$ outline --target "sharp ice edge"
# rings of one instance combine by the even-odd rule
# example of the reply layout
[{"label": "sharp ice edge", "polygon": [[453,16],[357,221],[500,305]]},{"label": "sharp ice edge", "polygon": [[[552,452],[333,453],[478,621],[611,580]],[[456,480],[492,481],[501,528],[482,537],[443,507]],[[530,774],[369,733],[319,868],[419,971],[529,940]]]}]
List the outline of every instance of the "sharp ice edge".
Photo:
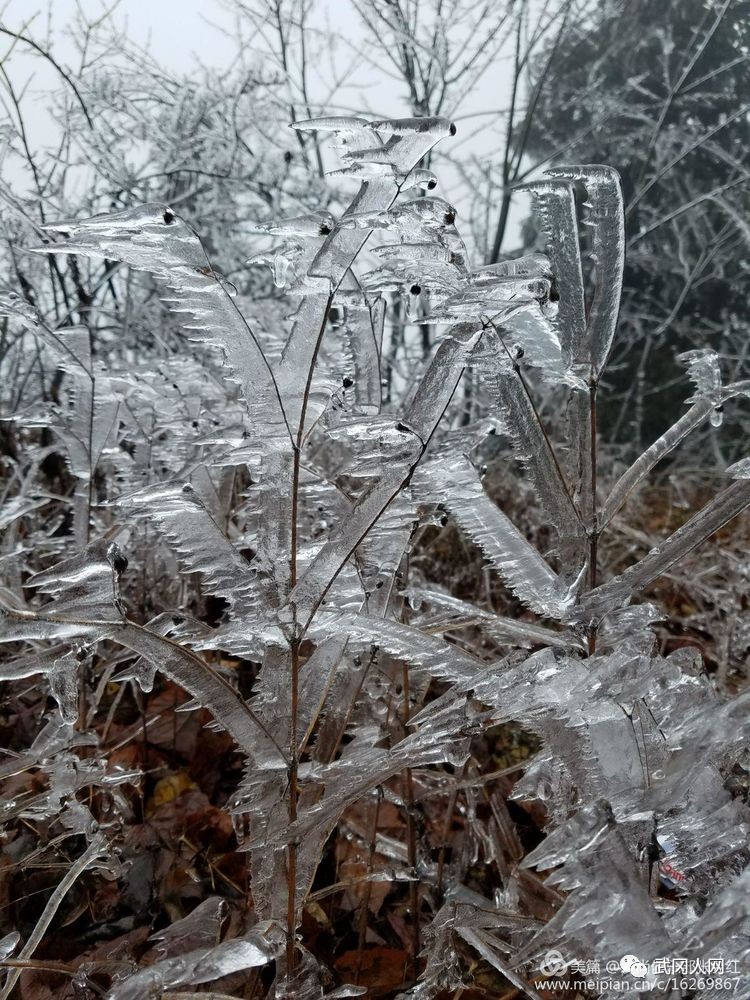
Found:
[{"label": "sharp ice edge", "polygon": [[141,1000],[145,996],[158,996],[162,991],[171,987],[209,983],[232,973],[265,965],[274,960],[281,950],[282,937],[278,929],[272,927],[259,927],[245,936],[222,942],[210,948],[198,948],[177,956],[159,961],[137,972],[111,988],[107,994],[107,1000]]},{"label": "sharp ice edge", "polygon": [[516,596],[537,613],[554,618],[561,618],[570,601],[570,594],[564,583],[486,494],[476,471],[467,458],[459,454],[438,459],[421,467],[414,480],[414,489],[427,499],[440,501],[455,518],[459,526],[482,551]]},{"label": "sharp ice edge", "polygon": [[592,255],[597,264],[595,289],[587,326],[587,334],[590,344],[590,363],[596,378],[600,376],[606,364],[615,334],[624,274],[625,244],[624,203],[619,175],[612,167],[600,165],[554,167],[545,171],[546,176],[556,179],[582,182],[586,190],[589,213],[587,220],[592,229],[593,237]]}]

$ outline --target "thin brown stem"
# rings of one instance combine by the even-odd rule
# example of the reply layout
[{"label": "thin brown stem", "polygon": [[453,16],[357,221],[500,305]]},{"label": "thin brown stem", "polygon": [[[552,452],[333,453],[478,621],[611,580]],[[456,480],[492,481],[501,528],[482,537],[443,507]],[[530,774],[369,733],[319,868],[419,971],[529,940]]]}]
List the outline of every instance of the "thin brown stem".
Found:
[{"label": "thin brown stem", "polygon": [[[289,825],[295,824],[297,817],[298,783],[298,761],[297,728],[299,677],[299,639],[293,638],[291,645],[291,720],[289,782]],[[291,975],[295,969],[296,905],[297,858],[297,840],[290,840],[288,847],[287,883],[287,929],[286,952],[287,975]]]},{"label": "thin brown stem", "polygon": [[560,484],[564,491],[574,515],[580,520],[576,506],[573,501],[570,489],[552,443],[540,415],[527,381],[516,358],[509,349],[500,329],[494,321],[488,317],[486,322],[497,335],[518,379],[531,408],[536,423],[539,429],[552,462],[558,475]]},{"label": "thin brown stem", "polygon": [[[293,446],[290,547],[290,590],[297,584],[297,556],[299,489],[302,450],[307,409],[318,355],[326,329],[333,297],[332,291],[328,298],[310,363],[303,395],[298,426]],[[299,691],[299,653],[301,638],[297,633],[297,626],[295,620],[290,645],[291,658],[290,729],[288,777],[289,785],[289,806],[288,811],[290,827],[297,820],[299,752],[298,731]],[[297,866],[297,842],[291,839],[287,848],[287,924],[286,953],[287,977],[294,973],[296,959],[295,942],[296,938]]]},{"label": "thin brown stem", "polygon": [[[366,941],[369,908],[372,891],[372,880],[368,877],[364,887],[364,892],[360,911],[356,969],[355,974],[355,985],[359,985],[364,948]],[[367,875],[371,876],[374,866],[374,856],[376,849],[380,810],[383,794],[382,787],[378,785],[376,802],[373,815],[368,848]]]},{"label": "thin brown stem", "polygon": [[[412,772],[410,768],[406,768],[403,773],[403,793],[406,806],[407,838],[408,864],[416,876],[417,866],[417,842],[414,815],[415,804]],[[418,974],[419,954],[421,950],[419,914],[419,884],[416,879],[410,883],[410,906],[412,921],[412,976],[415,981]],[[404,726],[408,727],[410,716],[410,691],[408,666],[404,664],[402,674]]]},{"label": "thin brown stem", "polygon": [[[591,523],[589,529],[589,577],[588,582],[590,591],[597,587],[598,568],[597,564],[598,556],[598,536],[599,532],[597,502],[597,415],[596,406],[597,384],[593,378],[589,382],[590,426],[590,483]],[[596,628],[593,624],[589,630],[588,641],[588,655],[593,655],[596,650]]]},{"label": "thin brown stem", "polygon": [[[442,897],[446,852],[460,785],[456,784],[450,793],[441,834],[441,841],[439,851],[437,869],[437,892],[439,897]],[[465,764],[461,770],[460,780],[464,779],[467,768]]]},{"label": "thin brown stem", "polygon": [[22,970],[31,969],[56,973],[73,976],[80,970],[72,965],[61,962],[50,960],[21,960],[5,959],[0,962],[0,967],[18,969]]}]

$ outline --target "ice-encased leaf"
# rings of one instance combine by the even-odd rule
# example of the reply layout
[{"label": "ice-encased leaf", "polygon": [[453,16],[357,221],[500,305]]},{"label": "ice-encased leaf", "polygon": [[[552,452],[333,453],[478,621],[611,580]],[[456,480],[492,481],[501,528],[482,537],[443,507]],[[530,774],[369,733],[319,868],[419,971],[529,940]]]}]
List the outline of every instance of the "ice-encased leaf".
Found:
[{"label": "ice-encased leaf", "polygon": [[[378,144],[378,132],[360,119],[333,119],[329,118],[297,123],[296,127],[328,130],[344,136],[347,144],[346,158],[354,162],[379,162],[393,165],[393,174],[375,176],[363,181],[358,192],[344,214],[338,227],[326,239],[309,266],[307,276],[310,291],[303,300],[284,348],[277,375],[291,427],[298,428],[302,417],[307,377],[314,363],[318,332],[323,330],[331,296],[341,283],[369,235],[369,229],[348,228],[347,220],[353,216],[383,212],[389,209],[399,192],[398,177],[408,174],[440,139],[450,134],[450,124],[440,119],[423,119],[420,127],[401,129],[391,135],[385,143]],[[388,123],[380,123],[385,130]]]},{"label": "ice-encased leaf", "polygon": [[178,555],[187,572],[200,572],[206,592],[224,597],[228,602],[233,603],[247,597],[253,583],[253,574],[248,563],[223,532],[191,484],[170,483],[147,488],[119,501],[120,505],[133,513],[148,517],[158,525]]},{"label": "ice-encased leaf", "polygon": [[621,574],[587,594],[580,607],[573,612],[576,621],[587,622],[598,620],[615,607],[628,603],[632,595],[666,572],[682,558],[748,507],[750,503],[750,480],[741,479],[736,481],[716,496],[703,508],[665,540],[657,545],[644,557]]},{"label": "ice-encased leaf", "polygon": [[444,119],[432,117],[412,117],[414,118],[390,119],[382,119],[368,122],[365,127],[382,135],[407,136],[412,134],[429,135],[437,139],[456,135],[456,125]]},{"label": "ice-encased leaf", "polygon": [[687,401],[693,403],[703,400],[710,402],[713,407],[720,407],[722,402],[722,380],[718,354],[713,350],[706,348],[689,351],[678,355],[678,360],[682,361],[687,365],[688,375],[695,387],[695,394]]},{"label": "ice-encased leaf", "polygon": [[561,539],[567,540],[579,537],[584,533],[582,523],[571,497],[571,493],[549,437],[533,404],[527,388],[516,370],[505,371],[501,368],[484,377],[501,415],[503,433],[512,441],[516,458],[526,471],[540,505]]},{"label": "ice-encased leaf", "polygon": [[385,617],[394,594],[397,573],[406,553],[415,528],[415,504],[408,483],[372,528],[355,552],[357,571],[364,587],[365,600],[363,609],[367,614]]},{"label": "ice-encased leaf", "polygon": [[346,521],[334,530],[312,560],[292,591],[288,602],[291,616],[306,628],[327,591],[347,560],[382,514],[398,495],[420,461],[425,448],[453,394],[471,354],[482,335],[472,325],[453,327],[450,335],[443,339],[427,369],[400,424],[405,433],[412,436],[412,444],[407,461],[385,469],[360,498]]},{"label": "ice-encased leaf", "polygon": [[366,649],[372,646],[382,649],[395,657],[427,671],[431,676],[452,682],[472,679],[484,664],[457,647],[435,636],[425,634],[416,629],[392,620],[361,614],[357,615],[335,614],[320,612],[307,632],[312,638],[337,635],[347,639],[350,650]]},{"label": "ice-encased leaf", "polygon": [[[599,519],[600,528],[606,527],[645,476],[683,440],[709,416],[715,419],[716,414],[721,415],[724,403],[738,396],[747,394],[748,386],[741,382],[722,387],[717,364],[709,350],[708,356],[703,352],[691,352],[699,356],[691,366],[691,376],[696,386],[696,392],[690,400],[692,404],[689,410],[655,441],[619,478],[608,497]],[[741,478],[742,461],[726,470],[727,474],[736,478]]]},{"label": "ice-encased leaf", "polygon": [[694,429],[713,411],[714,407],[710,400],[700,399],[644,452],[622,475],[611,490],[600,516],[599,525],[603,529],[618,512],[636,487],[660,461],[664,458]]},{"label": "ice-encased leaf", "polygon": [[326,445],[331,445],[336,453],[336,475],[372,479],[373,470],[395,464],[400,465],[408,461],[414,452],[414,436],[403,422],[395,420],[387,415],[337,414],[324,422],[323,429],[326,439]]},{"label": "ice-encased leaf", "polygon": [[263,966],[273,961],[281,950],[282,938],[277,929],[272,926],[258,928],[249,932],[243,937],[222,942],[210,948],[198,948],[175,957],[162,960],[131,975],[124,981],[113,986],[106,995],[108,1000],[141,1000],[148,996],[159,996],[166,989],[172,987],[210,983],[232,973]]},{"label": "ice-encased leaf", "polygon": [[327,210],[300,216],[263,223],[253,223],[252,228],[255,232],[281,237],[282,242],[249,258],[247,264],[265,264],[269,266],[273,275],[275,286],[286,289],[289,294],[306,294],[308,268],[326,238],[335,230],[337,222]]},{"label": "ice-encased leaf", "polygon": [[3,530],[10,526],[14,521],[44,506],[50,502],[50,498],[19,495],[10,499],[5,501],[0,509],[0,530]]},{"label": "ice-encased leaf", "polygon": [[542,1000],[541,996],[533,986],[517,973],[508,959],[503,957],[496,946],[500,943],[485,930],[459,926],[456,929],[456,933],[466,941],[490,965],[496,969],[518,990],[533,1000]]},{"label": "ice-encased leaf", "polygon": [[355,116],[321,116],[314,118],[297,121],[290,124],[290,128],[300,131],[346,132],[357,133],[369,126],[369,120]]},{"label": "ice-encased leaf", "polygon": [[524,363],[539,369],[546,381],[555,384],[569,384],[579,389],[583,388],[583,382],[566,364],[562,354],[561,346],[556,330],[536,301],[523,307],[512,310],[506,319],[503,314],[488,310],[486,314],[492,323],[503,327],[502,338],[514,359],[523,358]]},{"label": "ice-encased leaf", "polygon": [[228,915],[228,906],[225,900],[216,896],[211,896],[200,903],[185,917],[175,921],[167,927],[154,933],[150,939],[158,942],[158,947],[163,956],[172,956],[202,948],[209,948],[218,944],[221,927]]},{"label": "ice-encased leaf", "polygon": [[0,940],[0,962],[10,956],[16,948],[20,941],[21,937],[19,931],[11,931]]},{"label": "ice-encased leaf", "polygon": [[433,235],[438,235],[448,227],[452,227],[456,217],[456,209],[444,199],[434,196],[423,196],[409,201],[405,201],[386,211],[361,211],[346,215],[341,226],[348,229],[381,229],[398,231],[409,243],[419,243],[422,239],[426,240]]},{"label": "ice-encased leaf", "polygon": [[592,255],[596,268],[596,282],[587,327],[587,334],[590,345],[590,363],[593,377],[598,380],[605,368],[616,330],[624,272],[625,246],[624,205],[619,175],[612,167],[601,165],[559,166],[548,169],[545,173],[550,178],[581,182],[586,190],[588,213],[583,222],[592,228]]},{"label": "ice-encased leaf", "polygon": [[380,410],[381,394],[380,355],[385,317],[385,300],[380,296],[370,300],[358,293],[349,296],[345,293],[338,293],[335,304],[344,308],[341,329],[349,343],[354,364],[353,383],[350,390],[357,406],[364,412],[376,412]]},{"label": "ice-encased leaf", "polygon": [[43,321],[38,309],[27,300],[11,289],[0,289],[0,316],[12,318],[20,322],[23,327],[33,332],[38,332],[43,325]]},{"label": "ice-encased leaf", "polygon": [[149,693],[153,690],[156,673],[156,665],[143,657],[139,657],[113,677],[112,681],[116,683],[121,683],[125,681],[132,681],[136,683],[141,691],[145,693]]},{"label": "ice-encased leaf", "polygon": [[578,659],[548,648],[517,664],[498,663],[479,671],[470,682],[460,681],[454,689],[429,704],[412,719],[415,725],[440,718],[442,711],[456,712],[466,695],[490,708],[494,723],[516,722],[536,733],[544,743],[544,749],[514,788],[513,798],[541,798],[553,818],[564,818],[579,798],[606,798],[618,819],[625,820],[652,807],[645,804],[655,785],[652,776],[672,764],[675,749],[685,738],[674,725],[683,716],[685,701],[696,697],[696,689],[675,667],[656,669],[649,658],[625,646],[611,654],[589,658],[587,667]]},{"label": "ice-encased leaf", "polygon": [[140,270],[150,272],[170,290],[165,300],[174,311],[188,313],[193,317],[189,328],[196,338],[221,348],[240,386],[251,413],[257,421],[255,437],[259,444],[268,446],[284,432],[286,420],[273,375],[258,341],[220,279],[213,269],[199,238],[186,222],[165,206],[152,204],[140,206],[116,213],[49,225],[46,230],[58,235],[60,241],[38,249],[46,253],[65,253],[120,261]]},{"label": "ice-encased leaf", "polygon": [[[452,291],[439,301],[420,322],[427,323],[453,323],[463,320],[475,319],[502,324],[511,317],[514,307],[521,309],[530,309],[546,301],[549,297],[550,281],[546,274],[514,276],[487,272],[483,269],[476,274],[472,281],[462,283],[458,289]],[[544,330],[545,338],[554,345],[557,336],[549,330]]]},{"label": "ice-encased leaf", "polygon": [[128,564],[116,544],[103,539],[91,543],[83,553],[64,560],[50,569],[33,575],[28,581],[28,586],[36,588],[38,592],[55,597],[54,604],[46,606],[56,620],[87,619],[101,621],[118,621],[123,617],[118,605],[119,591],[118,574]]},{"label": "ice-encased leaf", "polygon": [[335,677],[347,649],[347,638],[333,637],[324,640],[314,651],[305,663],[301,671],[299,698],[299,710],[297,722],[300,746],[305,746],[311,737],[324,705],[332,689]]},{"label": "ice-encased leaf", "polygon": [[[516,957],[517,963],[533,961],[552,948],[559,948],[568,956],[575,956],[583,960],[596,958],[604,962],[622,958],[621,952],[636,954],[647,960],[669,952],[669,938],[649,897],[647,884],[627,845],[621,830],[604,803],[596,802],[579,810],[573,818],[550,835],[524,859],[523,865],[556,870],[550,878],[571,891],[558,912]],[[647,848],[650,840],[646,835],[643,846]]]},{"label": "ice-encased leaf", "polygon": [[425,188],[432,191],[438,184],[438,178],[432,171],[424,169],[414,169],[406,176],[401,179],[401,191],[411,190],[416,187]]},{"label": "ice-encased leaf", "polygon": [[415,768],[446,762],[461,766],[468,752],[468,737],[464,732],[470,721],[465,712],[456,712],[409,736],[388,750],[373,745],[377,732],[360,732],[357,739],[346,747],[346,753],[329,765],[315,768],[312,778],[324,789],[320,798],[307,808],[300,809],[295,823],[278,822],[275,829],[264,828],[251,846],[264,851],[277,851],[293,839],[299,838],[301,850],[298,860],[299,886],[304,897],[317,867],[320,848],[345,808],[369,790],[408,767]]},{"label": "ice-encased leaf", "polygon": [[275,221],[260,223],[253,223],[250,227],[252,231],[265,233],[278,236],[317,237],[324,237],[330,234],[336,226],[336,220],[329,211],[318,211],[303,215]]},{"label": "ice-encased leaf", "polygon": [[[550,180],[536,182],[526,186],[531,192],[542,226],[555,280],[557,311],[550,319],[559,335],[563,359],[568,371],[580,381],[570,383],[580,390],[582,381],[590,378],[592,362],[587,323],[574,185],[567,180]],[[567,453],[564,457],[571,495],[587,525],[592,522],[594,499],[591,495],[591,413],[588,398],[580,391],[574,395],[567,406],[565,423],[568,441]]]},{"label": "ice-encased leaf", "polygon": [[[300,769],[300,780],[304,789],[296,823],[290,829],[285,811],[276,809],[273,798],[257,812],[258,776],[250,771],[236,798],[233,809],[253,812],[253,856],[266,855],[267,861],[263,867],[270,875],[271,863],[291,837],[301,836],[298,858],[298,882],[300,899],[304,897],[314,876],[322,846],[345,806],[405,766],[419,767],[439,760],[462,761],[467,743],[462,730],[472,722],[462,710],[387,751],[375,745],[379,740],[379,728],[358,726],[340,758],[324,766],[319,763]],[[348,703],[332,702],[335,715],[334,730],[339,730],[330,742],[327,737],[325,719],[314,748],[315,759],[329,761],[337,752],[344,730],[338,728],[343,717],[344,727],[349,714]],[[367,670],[367,666],[342,672],[339,676],[352,678],[347,692],[349,697],[356,696]],[[268,877],[264,877],[260,887],[266,896]],[[321,736],[329,748],[321,748]],[[284,777],[281,773],[280,778],[283,787]]]},{"label": "ice-encased leaf", "polygon": [[568,365],[582,366],[588,360],[585,355],[586,341],[586,324],[584,294],[574,188],[572,184],[565,181],[543,180],[524,185],[523,189],[531,193],[544,232],[546,247],[556,280],[559,298],[557,302],[557,315],[552,321],[558,331],[563,355]]},{"label": "ice-encased leaf", "polygon": [[119,401],[103,366],[95,361],[91,354],[90,331],[85,327],[67,327],[44,338],[58,357],[60,366],[72,379],[72,404],[65,413],[64,425],[55,427],[65,440],[74,474],[81,478],[88,478],[97,464],[118,417]]},{"label": "ice-encased leaf", "polygon": [[750,479],[750,458],[744,458],[727,467],[726,474],[735,479]]},{"label": "ice-encased leaf", "polygon": [[80,548],[89,540],[91,507],[94,496],[92,490],[93,478],[106,446],[115,434],[121,407],[119,395],[102,362],[92,357],[90,331],[85,327],[69,327],[54,331],[42,323],[34,330],[66,376],[61,401],[47,405],[41,412],[27,417],[29,424],[50,427],[63,444],[68,465],[76,480],[74,495],[74,531]]},{"label": "ice-encased leaf", "polygon": [[691,930],[691,938],[699,943],[705,951],[714,951],[718,945],[746,923],[750,917],[750,868],[747,868],[741,875],[733,880],[709,901],[704,912]]},{"label": "ice-encased leaf", "polygon": [[411,606],[416,610],[424,603],[442,610],[443,614],[434,615],[426,614],[412,624],[423,632],[436,633],[476,625],[500,644],[511,643],[518,646],[553,646],[567,649],[579,642],[571,632],[555,631],[533,623],[498,615],[474,604],[457,598],[437,588],[408,587],[404,592]]},{"label": "ice-encased leaf", "polygon": [[67,724],[74,724],[78,718],[78,702],[79,696],[78,673],[79,664],[74,653],[70,652],[56,659],[51,669],[47,674],[50,687],[50,693],[57,703],[63,722]]},{"label": "ice-encased leaf", "polygon": [[560,618],[571,600],[569,590],[559,577],[485,492],[477,471],[465,456],[460,454],[441,457],[422,466],[413,481],[416,492],[428,500],[441,503],[454,517],[458,525],[471,541],[479,547],[513,593],[535,612],[549,617]]},{"label": "ice-encased leaf", "polygon": [[[264,755],[285,761],[285,755],[268,729],[220,673],[191,650],[154,631],[119,617],[113,619],[104,614],[103,618],[85,617],[80,612],[74,617],[68,617],[57,611],[60,604],[56,601],[37,612],[19,611],[7,608],[3,612],[0,642],[56,637],[98,639],[110,639],[143,656],[197,699],[232,736],[236,743],[251,756]],[[111,567],[106,562],[106,569],[100,563],[91,574],[91,584],[99,589],[105,586],[108,577],[111,585]],[[50,586],[58,586],[59,582],[53,569],[43,576],[50,579]],[[72,561],[59,565],[66,566]]]},{"label": "ice-encased leaf", "polygon": [[19,967],[9,970],[8,976],[0,992],[0,1000],[8,1000],[20,976],[25,962],[31,959],[46,933],[63,899],[77,880],[85,871],[99,863],[109,853],[105,837],[100,833],[96,833],[84,851],[72,864],[63,875],[47,901],[41,915],[18,955]]},{"label": "ice-encased leaf", "polygon": [[208,709],[244,751],[254,758],[268,756],[272,759],[286,759],[275,738],[254,712],[250,704],[246,703],[217,670],[199,656],[183,646],[134,623],[128,622],[106,632],[107,637],[148,658],[164,673],[195,697],[200,705]]},{"label": "ice-encased leaf", "polygon": [[[694,765],[691,769],[693,784],[683,808],[673,811],[666,808],[658,823],[658,831],[662,844],[666,847],[660,868],[674,884],[676,892],[680,895],[707,892],[716,885],[718,879],[727,880],[746,860],[745,854],[750,827],[750,814],[745,806],[732,798],[721,786],[715,770]],[[682,774],[679,781],[670,782],[672,795],[677,790],[686,790],[686,775]],[[702,802],[698,795],[702,792],[704,797]]]}]

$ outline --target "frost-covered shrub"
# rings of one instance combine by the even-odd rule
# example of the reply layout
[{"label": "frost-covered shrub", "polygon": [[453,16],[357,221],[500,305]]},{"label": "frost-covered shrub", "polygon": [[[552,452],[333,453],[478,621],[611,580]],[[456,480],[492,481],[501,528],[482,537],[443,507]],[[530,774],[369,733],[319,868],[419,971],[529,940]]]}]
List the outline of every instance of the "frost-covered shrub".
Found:
[{"label": "frost-covered shrub", "polygon": [[[723,406],[748,387],[722,384],[717,355],[705,350],[684,358],[695,388],[688,411],[605,491],[598,480],[596,397],[616,330],[624,257],[622,200],[616,171],[604,166],[557,168],[531,186],[548,243],[547,252],[472,270],[451,204],[429,194],[435,178],[418,163],[455,128],[441,119],[322,118],[294,126],[332,135],[340,147],[344,177],[360,183],[341,218],[323,211],[256,226],[276,240],[252,259],[269,267],[290,311],[288,330],[248,322],[232,285],[214,270],[197,234],[175,210],[161,204],[48,225],[41,253],[105,259],[154,276],[169,307],[184,319],[185,351],[160,363],[114,367],[94,351],[87,328],[47,325],[27,300],[6,294],[2,311],[62,372],[60,398],[39,411],[19,411],[25,453],[14,462],[5,505],[7,579],[2,639],[13,645],[0,675],[7,680],[43,675],[57,706],[23,760],[48,772],[48,790],[32,807],[8,805],[8,817],[40,816],[89,843],[18,956],[30,958],[71,882],[88,866],[106,866],[116,876],[117,819],[101,824],[78,792],[133,783],[139,775],[81,758],[76,750],[97,709],[91,681],[154,687],[156,671],[174,680],[231,736],[245,760],[244,778],[227,805],[250,866],[253,921],[245,933],[217,944],[217,901],[201,904],[210,932],[198,941],[175,923],[165,959],[138,970],[127,964],[113,972],[109,1000],[128,1000],[274,963],[276,996],[322,997],[325,979],[299,932],[301,917],[330,835],[350,806],[384,789],[407,814],[408,845],[397,866],[365,877],[409,881],[414,948],[426,941],[425,971],[408,995],[425,998],[464,982],[466,945],[529,996],[541,957],[556,948],[570,961],[743,956],[749,945],[745,912],[747,805],[724,785],[729,770],[746,767],[746,695],[721,701],[690,654],[656,655],[652,627],[659,609],[637,601],[640,592],[750,504],[746,463],[738,463],[720,494],[644,557],[613,578],[598,564],[599,540],[644,478],[695,426],[720,419]],[[430,583],[409,562],[420,531],[446,515],[482,553],[488,565],[529,613],[507,618]],[[488,793],[490,820],[476,815],[470,741],[511,720],[540,737],[541,748],[512,789],[512,800],[542,806],[547,836],[532,852],[525,851],[502,788]],[[510,442],[554,539],[542,553],[485,493],[481,468],[488,439],[499,433]],[[404,379],[404,406],[396,413],[383,405],[381,375],[386,295],[406,300],[412,319],[439,332],[425,368]],[[31,429],[42,425],[62,443],[73,482],[70,524],[36,525],[29,515],[48,501],[36,484],[41,451]],[[461,848],[435,859],[415,830],[416,790],[453,804],[465,788],[467,821]],[[593,296],[587,304],[576,218],[578,189],[583,189],[595,269]],[[484,413],[466,425],[452,401],[466,369],[471,369]],[[494,898],[468,888],[466,872],[480,860],[498,873]],[[545,426],[533,401],[539,380],[559,399],[559,419]],[[242,692],[219,653],[256,665],[252,693]],[[484,639],[475,645],[455,638],[468,625]],[[224,381],[202,360],[220,356]],[[8,996],[19,974],[14,968],[0,997]],[[330,995],[357,995],[355,985]]]}]

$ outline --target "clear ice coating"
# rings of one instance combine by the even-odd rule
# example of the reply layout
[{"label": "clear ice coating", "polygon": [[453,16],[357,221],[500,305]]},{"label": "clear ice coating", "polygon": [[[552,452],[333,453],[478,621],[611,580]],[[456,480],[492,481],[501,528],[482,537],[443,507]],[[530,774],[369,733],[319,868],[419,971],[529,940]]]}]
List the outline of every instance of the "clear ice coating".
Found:
[{"label": "clear ice coating", "polygon": [[[225,940],[227,902],[214,894],[152,937],[157,955],[151,965],[117,972],[108,1000],[155,998],[275,962],[277,997],[362,996],[362,987],[346,985],[324,992],[327,976],[298,940],[302,917],[329,836],[348,808],[385,790],[398,809],[418,810],[391,779],[407,771],[419,777],[420,795],[452,795],[462,811],[467,842],[437,867],[420,842],[413,866],[402,841],[380,835],[376,847],[394,863],[365,879],[425,886],[434,915],[424,932],[426,973],[406,995],[423,999],[463,986],[468,948],[523,994],[538,998],[531,975],[551,948],[582,960],[749,953],[747,802],[726,777],[748,788],[748,697],[720,698],[690,653],[657,654],[654,639],[659,610],[639,600],[644,589],[750,504],[747,458],[726,469],[729,485],[647,554],[595,586],[596,542],[654,467],[707,419],[718,428],[725,402],[749,392],[746,383],[722,385],[718,356],[707,348],[682,357],[695,388],[687,411],[605,490],[593,474],[591,405],[615,337],[624,266],[624,219],[619,177],[606,165],[556,167],[529,187],[539,213],[546,252],[475,268],[451,203],[432,194],[437,177],[420,163],[456,129],[444,119],[325,116],[292,125],[333,140],[343,166],[329,174],[355,194],[341,207],[255,221],[258,250],[248,262],[269,267],[283,317],[232,292],[188,221],[161,203],[46,226],[41,252],[115,261],[152,276],[182,328],[160,365],[112,371],[96,356],[86,327],[48,328],[37,310],[17,295],[0,293],[0,314],[49,349],[65,378],[61,397],[26,420],[57,435],[73,479],[71,532],[59,524],[27,536],[18,528],[52,501],[19,475],[0,514],[24,569],[2,583],[0,641],[15,644],[0,672],[8,684],[41,676],[49,714],[31,747],[2,763],[3,779],[34,768],[46,784],[34,796],[0,801],[2,821],[58,823],[58,835],[86,842],[18,953],[30,959],[72,884],[89,868],[122,874],[108,846],[116,825],[94,817],[95,790],[126,812],[125,787],[141,777],[82,751],[103,750],[87,728],[106,685],[136,684],[149,693],[163,674],[191,695],[183,711],[206,709],[244,756],[245,772],[228,805],[241,849],[247,851],[256,926]],[[514,616],[497,614],[492,603],[467,601],[420,569],[420,534],[451,522],[521,609]],[[481,455],[502,440],[519,464],[552,540],[543,552],[494,500],[482,479]],[[469,750],[490,726],[512,724],[534,735],[541,749],[513,773],[512,801],[492,788],[481,803]],[[546,837],[526,854],[510,807],[535,809]],[[577,218],[581,206],[594,253],[593,297],[588,311]],[[495,865],[501,879],[492,900],[470,886],[473,867]],[[139,581],[156,569],[157,614],[139,612]],[[561,402],[559,422],[535,404],[540,380]],[[457,403],[468,383],[481,413],[464,422]],[[242,657],[253,665],[252,689],[237,680]],[[104,500],[95,491],[104,467],[115,485]],[[22,943],[13,931],[0,944],[5,959]],[[282,958],[285,934],[298,958],[294,970]],[[210,623],[199,618],[211,597],[219,607]],[[95,663],[100,687],[93,695],[85,683]],[[19,977],[13,970],[0,993],[6,1000]],[[404,329],[403,356],[386,360]],[[406,675],[413,700],[401,717]]]},{"label": "clear ice coating", "polygon": [[167,988],[209,983],[235,972],[263,966],[272,961],[279,952],[282,939],[276,927],[257,927],[245,937],[221,942],[210,947],[195,948],[157,962],[130,976],[109,990],[106,996],[107,1000],[140,1000],[145,996],[160,997]]},{"label": "clear ice coating", "polygon": [[441,503],[454,517],[459,526],[482,551],[512,591],[528,606],[541,615],[559,619],[570,600],[566,585],[486,494],[477,472],[466,457],[459,454],[444,458],[439,456],[421,467],[415,479],[416,492]]},{"label": "clear ice coating", "polygon": [[615,335],[622,287],[625,261],[625,235],[624,208],[620,178],[616,170],[606,165],[565,166],[549,168],[545,174],[554,180],[575,181],[583,184],[587,195],[585,223],[592,230],[592,247],[591,256],[596,269],[596,282],[589,316],[587,333],[589,344],[588,350],[592,375],[598,379],[606,365]]}]

